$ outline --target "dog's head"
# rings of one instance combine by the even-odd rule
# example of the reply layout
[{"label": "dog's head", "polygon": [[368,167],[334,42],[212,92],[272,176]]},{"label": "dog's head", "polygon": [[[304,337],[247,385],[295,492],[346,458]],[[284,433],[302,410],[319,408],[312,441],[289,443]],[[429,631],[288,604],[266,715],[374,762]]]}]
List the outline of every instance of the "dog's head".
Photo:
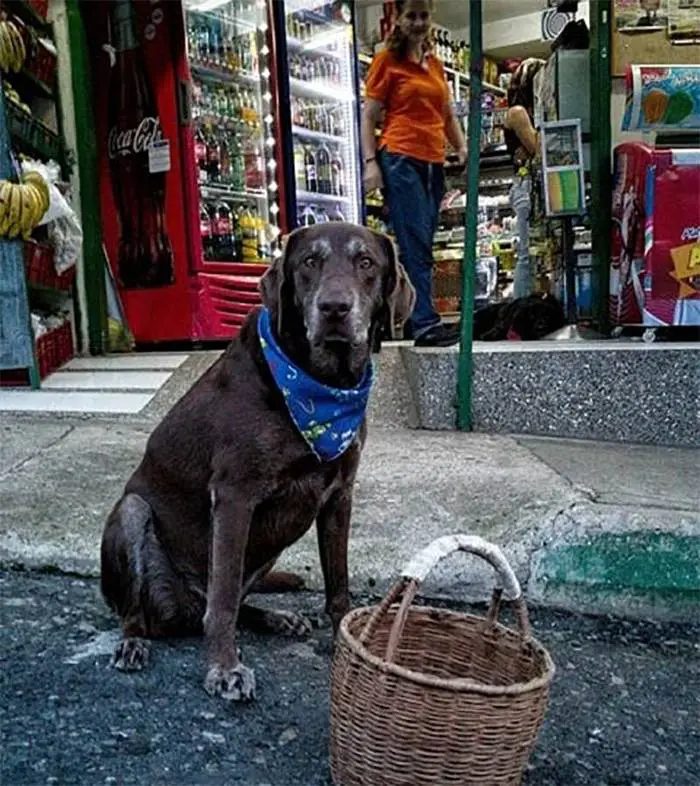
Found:
[{"label": "dog's head", "polygon": [[269,310],[282,348],[296,362],[320,380],[339,387],[351,387],[360,379],[369,360],[374,333],[384,318],[402,324],[410,316],[415,300],[415,292],[398,260],[392,241],[384,235],[350,223],[334,222],[297,229],[288,236],[282,257],[271,266],[261,280],[261,291],[264,304]]}]

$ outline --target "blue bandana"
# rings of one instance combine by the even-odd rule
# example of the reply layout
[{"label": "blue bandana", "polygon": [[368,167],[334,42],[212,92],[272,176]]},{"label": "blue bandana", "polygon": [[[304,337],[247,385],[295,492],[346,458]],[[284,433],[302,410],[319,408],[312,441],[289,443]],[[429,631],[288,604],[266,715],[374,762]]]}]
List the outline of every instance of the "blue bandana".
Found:
[{"label": "blue bandana", "polygon": [[272,335],[269,311],[264,307],[259,314],[258,329],[261,347],[274,381],[283,395],[290,415],[299,432],[319,460],[331,461],[341,456],[352,444],[364,420],[370,391],[373,380],[373,370],[371,360],[359,385],[351,390],[329,387],[316,380],[292,363],[285,355]]}]

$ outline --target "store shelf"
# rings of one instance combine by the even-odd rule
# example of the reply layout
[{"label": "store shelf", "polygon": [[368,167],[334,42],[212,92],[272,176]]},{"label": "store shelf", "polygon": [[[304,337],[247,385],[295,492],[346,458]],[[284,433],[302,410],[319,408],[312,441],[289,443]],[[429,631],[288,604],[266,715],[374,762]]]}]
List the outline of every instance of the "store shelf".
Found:
[{"label": "store shelf", "polygon": [[348,204],[351,200],[347,197],[334,195],[317,192],[312,192],[297,190],[296,197],[298,202],[308,203],[339,204]]},{"label": "store shelf", "polygon": [[41,16],[27,0],[4,0],[3,5],[4,9],[9,13],[14,13],[25,23],[38,29],[43,33],[49,32],[51,28],[49,22]]},{"label": "store shelf", "polygon": [[[296,38],[291,37],[287,37],[287,47],[289,52],[321,57],[328,57],[333,59],[340,60],[344,58],[344,54],[336,51],[321,48],[316,40],[313,38],[306,42]],[[337,35],[335,39],[331,34],[322,34],[314,38],[321,40],[321,35],[324,36],[321,42],[326,41],[326,37],[330,40],[337,40]]]},{"label": "store shelf", "polygon": [[25,68],[16,73],[12,72],[3,73],[3,78],[13,86],[25,101],[30,96],[38,95],[43,98],[55,100],[54,90],[48,85]]},{"label": "store shelf", "polygon": [[258,191],[246,190],[242,191],[232,189],[224,185],[212,184],[200,185],[201,196],[205,199],[209,199],[224,198],[236,201],[245,201],[256,200],[263,201],[267,199],[267,194],[263,191]]},{"label": "store shelf", "polygon": [[347,145],[347,138],[322,132],[314,131],[300,126],[294,125],[292,128],[293,135],[300,138],[312,141],[327,142],[340,145],[340,144]]},{"label": "store shelf", "polygon": [[343,103],[348,104],[353,102],[354,98],[353,94],[343,89],[341,85],[308,82],[295,78],[289,78],[291,92],[293,96],[308,98],[322,98],[331,100],[337,103]]},{"label": "store shelf", "polygon": [[469,83],[470,79],[469,74],[462,72],[448,66],[444,66],[444,70],[447,75],[454,78],[457,78],[466,83]]},{"label": "store shelf", "polygon": [[370,53],[359,52],[358,55],[358,61],[365,65],[370,65],[372,61],[373,57]]},{"label": "store shelf", "polygon": [[213,67],[192,62],[191,67],[192,73],[195,77],[212,81],[246,85],[251,86],[258,86],[260,83],[260,74],[257,72],[235,71],[227,71]]},{"label": "store shelf", "polygon": [[17,106],[10,100],[5,101],[9,130],[15,143],[20,151],[30,155],[34,155],[45,161],[52,159],[59,162],[61,151],[60,137],[42,123]]}]

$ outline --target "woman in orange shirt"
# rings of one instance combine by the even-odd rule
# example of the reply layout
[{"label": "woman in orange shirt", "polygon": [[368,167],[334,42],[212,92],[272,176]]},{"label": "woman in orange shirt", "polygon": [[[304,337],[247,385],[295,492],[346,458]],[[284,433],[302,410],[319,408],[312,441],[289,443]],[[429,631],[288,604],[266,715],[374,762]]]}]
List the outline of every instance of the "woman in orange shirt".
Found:
[{"label": "woman in orange shirt", "polygon": [[[374,57],[366,81],[366,96],[362,126],[362,140],[364,155],[364,183],[367,190],[383,189],[388,206],[390,220],[399,246],[401,260],[416,290],[416,305],[410,322],[416,346],[447,346],[459,342],[459,331],[442,323],[432,304],[433,240],[438,222],[439,205],[444,194],[444,165],[446,140],[456,150],[460,165],[466,161],[466,146],[462,130],[453,110],[442,63],[432,53],[429,41],[431,25],[431,2],[427,0],[396,0],[397,21],[384,49]],[[383,112],[382,132],[377,148],[375,129]]]}]

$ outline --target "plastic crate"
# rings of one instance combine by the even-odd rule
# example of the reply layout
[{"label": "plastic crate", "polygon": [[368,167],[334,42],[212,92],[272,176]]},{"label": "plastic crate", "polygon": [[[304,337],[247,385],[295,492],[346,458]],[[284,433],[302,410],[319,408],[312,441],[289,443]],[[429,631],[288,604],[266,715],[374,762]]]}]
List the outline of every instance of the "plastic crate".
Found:
[{"label": "plastic crate", "polygon": [[57,290],[66,290],[71,287],[75,278],[75,267],[71,268],[62,274],[57,274],[54,262],[54,248],[50,243],[27,240],[24,245],[24,253],[25,267],[28,280],[33,284]]},{"label": "plastic crate", "polygon": [[48,11],[49,0],[28,0],[29,4],[39,16],[46,20]]},{"label": "plastic crate", "polygon": [[36,342],[36,355],[40,378],[43,379],[73,358],[74,354],[73,336],[70,322],[66,321],[58,327],[40,336]]},{"label": "plastic crate", "polygon": [[36,40],[35,46],[31,50],[31,54],[25,63],[25,67],[28,72],[51,89],[54,88],[57,64],[57,55],[52,51],[40,40]]}]

